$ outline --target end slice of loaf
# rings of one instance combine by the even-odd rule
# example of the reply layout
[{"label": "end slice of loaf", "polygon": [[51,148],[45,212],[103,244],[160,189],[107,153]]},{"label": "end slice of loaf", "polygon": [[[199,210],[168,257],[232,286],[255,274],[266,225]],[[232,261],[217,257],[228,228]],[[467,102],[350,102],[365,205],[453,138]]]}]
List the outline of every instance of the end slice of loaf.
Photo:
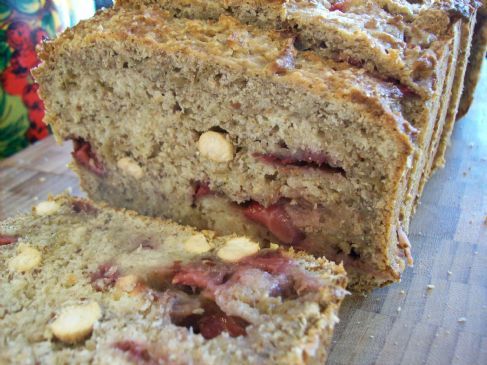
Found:
[{"label": "end slice of loaf", "polygon": [[482,0],[482,7],[478,10],[476,20],[475,28],[472,41],[470,56],[467,67],[465,78],[465,84],[457,116],[458,119],[464,116],[468,111],[473,101],[475,90],[481,74],[481,70],[484,58],[486,57],[487,43],[487,0]]},{"label": "end slice of loaf", "polygon": [[326,60],[312,52],[297,52],[287,35],[242,24],[232,18],[222,17],[219,21],[179,19],[157,7],[141,9],[116,9],[104,12],[46,44],[41,56],[44,62],[35,72],[47,110],[47,118],[59,140],[75,139],[74,167],[80,176],[82,185],[92,198],[109,202],[113,206],[130,208],[145,214],[169,217],[183,223],[285,244],[345,263],[355,289],[365,290],[398,280],[406,262],[411,263],[409,247],[399,219],[412,162],[414,129],[402,116],[401,91],[395,84],[374,77],[362,69],[332,60]]},{"label": "end slice of loaf", "polygon": [[113,209],[77,198],[62,195],[38,204],[29,214],[12,218],[0,223],[0,339],[0,363],[31,364],[75,363],[80,364],[231,364],[324,364],[340,303],[345,295],[346,276],[343,267],[302,253],[275,248],[265,248],[245,237],[219,236],[210,231],[199,231],[167,221],[139,216],[133,212]]}]

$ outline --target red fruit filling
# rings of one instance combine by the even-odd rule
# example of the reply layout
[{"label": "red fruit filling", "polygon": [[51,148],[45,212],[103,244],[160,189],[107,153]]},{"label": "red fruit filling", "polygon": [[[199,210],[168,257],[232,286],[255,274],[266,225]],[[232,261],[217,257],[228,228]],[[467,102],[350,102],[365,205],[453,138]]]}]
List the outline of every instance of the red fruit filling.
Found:
[{"label": "red fruit filling", "polygon": [[175,300],[171,309],[171,320],[175,325],[192,329],[194,333],[199,333],[206,339],[211,339],[216,337],[223,332],[227,332],[232,337],[246,335],[246,327],[250,324],[242,318],[235,316],[230,316],[223,312],[214,301],[201,297],[192,297],[184,293],[178,292],[174,292]]},{"label": "red fruit filling", "polygon": [[209,297],[214,297],[214,292],[217,286],[223,284],[233,272],[231,267],[222,263],[208,259],[209,260],[202,260],[190,265],[183,266],[175,265],[173,269],[174,275],[171,281],[172,285],[183,285],[191,287],[193,290],[197,288],[205,290],[205,295]]},{"label": "red fruit filling", "polygon": [[254,157],[263,162],[269,164],[282,167],[300,167],[316,169],[329,173],[338,173],[344,176],[345,172],[342,168],[336,165],[329,156],[324,153],[305,151],[297,151],[296,153],[289,155],[282,153],[255,153]]},{"label": "red fruit filling", "polygon": [[159,362],[154,358],[152,356],[146,347],[142,344],[138,342],[130,340],[120,341],[115,343],[114,346],[117,349],[126,353],[133,362],[137,364],[143,364],[147,365],[158,364]]},{"label": "red fruit filling", "polygon": [[74,150],[72,154],[73,158],[81,165],[91,171],[95,174],[99,176],[104,176],[106,172],[104,167],[93,151],[92,151],[90,143],[82,139],[75,139],[74,142]]},{"label": "red fruit filling", "polygon": [[264,226],[282,243],[290,245],[296,245],[305,239],[305,234],[295,226],[287,213],[283,204],[279,203],[272,205],[267,208],[252,200],[249,204],[242,208],[245,216],[249,219]]},{"label": "red fruit filling", "polygon": [[[255,201],[251,201],[239,206],[245,216],[249,219],[266,227],[281,243],[291,245],[297,245],[306,238],[305,234],[295,226],[286,211],[283,201],[270,206],[266,208]],[[195,190],[193,197],[194,204],[197,200],[214,192],[210,190],[208,184],[197,182],[195,186]]]},{"label": "red fruit filling", "polygon": [[78,199],[79,200],[74,200],[72,203],[72,208],[74,212],[79,213],[96,213],[97,209],[94,205],[87,201],[86,200]]},{"label": "red fruit filling", "polygon": [[[295,297],[306,292],[316,292],[322,284],[317,279],[295,264],[279,250],[262,250],[256,255],[248,257],[236,263],[225,263],[213,258],[207,258],[184,264],[178,262],[170,267],[163,267],[148,274],[146,283],[147,287],[157,291],[163,291],[169,296],[171,305],[170,317],[173,324],[192,329],[195,333],[199,333],[207,339],[211,339],[225,332],[234,337],[246,334],[246,328],[250,323],[240,317],[226,314],[221,304],[228,302],[229,298],[235,298],[234,293],[243,290],[255,290],[263,293],[267,292],[269,296],[281,296],[285,298]],[[101,268],[95,277],[106,287],[107,272],[112,272],[108,277],[108,282],[112,285],[113,270],[108,266]]]},{"label": "red fruit filling", "polygon": [[97,291],[106,291],[113,287],[120,275],[118,268],[110,263],[104,263],[99,266],[97,270],[91,274],[91,283],[93,288]]},{"label": "red fruit filling", "polygon": [[329,11],[338,11],[345,12],[347,9],[349,1],[347,0],[341,0],[337,1],[333,4],[330,6]]},{"label": "red fruit filling", "polygon": [[195,204],[197,200],[204,197],[205,196],[212,194],[212,192],[210,188],[208,183],[204,182],[197,181],[194,185],[193,201],[193,205]]},{"label": "red fruit filling", "polygon": [[11,244],[17,242],[18,238],[19,237],[14,236],[4,235],[0,235],[0,246],[5,245]]}]

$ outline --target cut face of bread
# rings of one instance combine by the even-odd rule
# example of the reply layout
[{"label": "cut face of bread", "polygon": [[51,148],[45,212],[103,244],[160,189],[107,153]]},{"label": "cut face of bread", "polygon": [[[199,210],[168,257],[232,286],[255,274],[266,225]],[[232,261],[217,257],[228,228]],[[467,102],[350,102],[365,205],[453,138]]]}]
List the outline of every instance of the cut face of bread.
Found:
[{"label": "cut face of bread", "polygon": [[322,57],[349,63],[381,78],[396,83],[403,92],[402,104],[404,116],[417,130],[415,142],[417,148],[413,156],[400,214],[401,225],[407,232],[411,216],[433,168],[443,165],[445,149],[449,141],[463,85],[464,72],[470,46],[471,35],[478,1],[426,1],[416,2],[341,0],[321,1],[309,0],[271,1],[249,0],[120,0],[116,4],[121,7],[142,8],[146,5],[156,5],[170,12],[172,16],[196,19],[217,19],[221,16],[233,16],[243,23],[255,25],[263,29],[275,29],[292,35],[297,49],[314,51]]},{"label": "cut face of bread", "polygon": [[[50,199],[59,209],[50,215],[43,215],[34,210],[32,214],[9,219],[0,223],[0,281],[1,297],[0,337],[9,340],[0,342],[0,362],[20,364],[84,363],[115,364],[154,364],[158,363],[189,364],[324,364],[340,303],[345,295],[346,277],[342,266],[290,250],[266,248],[245,237],[219,236],[209,231],[200,232],[171,222],[139,216],[132,212],[116,210],[65,195]],[[43,256],[28,270],[10,270],[9,262],[28,252]]]},{"label": "cut face of bread", "polygon": [[170,12],[173,16],[200,19],[217,19],[223,15],[230,15],[247,24],[252,24],[264,29],[275,29],[293,35],[296,48],[302,50],[312,50],[322,57],[342,61],[364,69],[380,78],[395,82],[405,94],[402,101],[404,116],[417,130],[415,142],[417,148],[413,156],[400,214],[401,225],[407,232],[412,214],[433,167],[441,166],[444,161],[444,153],[449,141],[463,85],[464,72],[470,45],[470,39],[478,2],[435,1],[405,2],[375,0],[366,2],[358,0],[305,1],[217,0],[118,0],[117,6],[142,8],[146,5],[156,5]]},{"label": "cut face of bread", "polygon": [[401,90],[393,83],[381,80],[345,63],[322,59],[313,53],[296,51],[290,39],[278,33],[241,24],[226,16],[217,21],[178,19],[155,7],[140,10],[118,9],[104,12],[45,46],[41,56],[45,62],[35,71],[48,112],[46,117],[60,140],[75,140],[74,167],[80,176],[82,185],[92,198],[109,202],[113,206],[130,208],[145,214],[169,217],[181,222],[227,234],[234,232],[258,240],[277,242],[345,262],[358,289],[367,289],[398,280],[405,263],[404,249],[398,239],[399,217],[411,166],[415,129],[402,117]]}]

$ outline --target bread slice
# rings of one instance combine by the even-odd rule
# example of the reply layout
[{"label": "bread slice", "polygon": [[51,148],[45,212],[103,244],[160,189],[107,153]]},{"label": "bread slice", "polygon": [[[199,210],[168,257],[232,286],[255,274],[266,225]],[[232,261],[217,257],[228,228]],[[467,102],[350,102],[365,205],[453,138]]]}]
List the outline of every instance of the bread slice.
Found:
[{"label": "bread slice", "polygon": [[82,186],[95,200],[104,200],[117,207],[126,207],[148,215],[170,217],[180,222],[225,233],[235,232],[260,240],[277,241],[346,263],[355,288],[366,289],[398,280],[407,260],[411,262],[408,246],[399,222],[413,151],[414,128],[401,116],[401,90],[391,82],[384,81],[346,63],[324,59],[311,52],[297,52],[286,35],[242,24],[227,16],[215,21],[179,19],[156,7],[141,10],[120,8],[103,12],[44,46],[40,56],[45,61],[35,72],[47,110],[46,118],[60,140],[75,139],[75,169],[80,176]]},{"label": "bread slice", "polygon": [[466,72],[464,89],[461,98],[459,109],[457,115],[457,119],[459,119],[467,113],[472,103],[476,86],[480,77],[482,65],[486,54],[487,46],[487,0],[482,0],[482,7],[478,10],[471,48],[470,58],[469,59]]},{"label": "bread slice", "polygon": [[462,20],[461,27],[461,43],[456,70],[455,78],[453,84],[451,93],[452,93],[441,137],[436,144],[437,147],[435,153],[433,161],[427,168],[427,173],[429,174],[436,169],[444,166],[445,162],[445,153],[450,141],[460,103],[461,96],[464,88],[464,82],[469,58],[476,18],[476,11],[474,11],[468,19]]},{"label": "bread slice", "polygon": [[167,221],[139,216],[133,212],[114,209],[62,194],[38,205],[28,214],[0,222],[0,291],[0,363],[31,364],[75,363],[80,364],[231,364],[324,364],[340,304],[345,294],[346,277],[343,267],[302,253],[276,248],[265,248],[245,237],[219,236],[210,231],[199,231]]}]

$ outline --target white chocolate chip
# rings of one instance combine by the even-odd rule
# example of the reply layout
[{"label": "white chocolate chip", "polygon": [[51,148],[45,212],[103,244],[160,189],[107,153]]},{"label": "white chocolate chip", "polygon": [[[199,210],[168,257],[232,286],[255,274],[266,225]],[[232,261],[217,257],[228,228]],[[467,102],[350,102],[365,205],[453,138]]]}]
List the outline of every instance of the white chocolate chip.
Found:
[{"label": "white chocolate chip", "polygon": [[239,237],[228,240],[227,243],[222,247],[221,247],[217,253],[217,256],[226,261],[237,261],[247,256],[254,254],[260,250],[260,246],[256,243],[245,237]]},{"label": "white chocolate chip", "polygon": [[67,343],[74,343],[84,339],[91,335],[95,322],[101,318],[101,308],[97,302],[91,302],[86,304],[70,306],[62,309],[58,317],[50,326],[51,329],[55,337],[61,341]]},{"label": "white chocolate chip", "polygon": [[59,203],[58,203],[54,201],[46,201],[39,203],[35,208],[35,212],[37,215],[44,216],[52,215],[58,211],[60,207]]},{"label": "white chocolate chip", "polygon": [[128,274],[130,275],[123,276],[118,279],[116,283],[116,287],[123,291],[128,293],[133,291],[136,287],[138,283],[138,277],[132,274]]},{"label": "white chocolate chip", "polygon": [[119,159],[117,163],[118,168],[122,170],[124,174],[129,175],[137,179],[143,178],[144,174],[144,173],[142,169],[133,159],[126,157]]},{"label": "white chocolate chip", "polygon": [[234,148],[232,144],[229,140],[224,134],[212,131],[207,131],[200,136],[198,143],[198,149],[202,156],[207,158],[215,162],[226,162],[231,161],[234,157]]},{"label": "white chocolate chip", "polygon": [[16,271],[20,273],[26,272],[30,271],[39,265],[41,261],[41,252],[36,249],[23,244],[21,244],[18,249],[19,253],[18,255],[14,257],[9,261],[8,266],[11,271]]},{"label": "white chocolate chip", "polygon": [[184,242],[184,246],[185,250],[191,253],[197,254],[201,254],[206,252],[210,250],[212,248],[211,247],[206,238],[203,234],[199,233],[194,235],[189,238]]}]

